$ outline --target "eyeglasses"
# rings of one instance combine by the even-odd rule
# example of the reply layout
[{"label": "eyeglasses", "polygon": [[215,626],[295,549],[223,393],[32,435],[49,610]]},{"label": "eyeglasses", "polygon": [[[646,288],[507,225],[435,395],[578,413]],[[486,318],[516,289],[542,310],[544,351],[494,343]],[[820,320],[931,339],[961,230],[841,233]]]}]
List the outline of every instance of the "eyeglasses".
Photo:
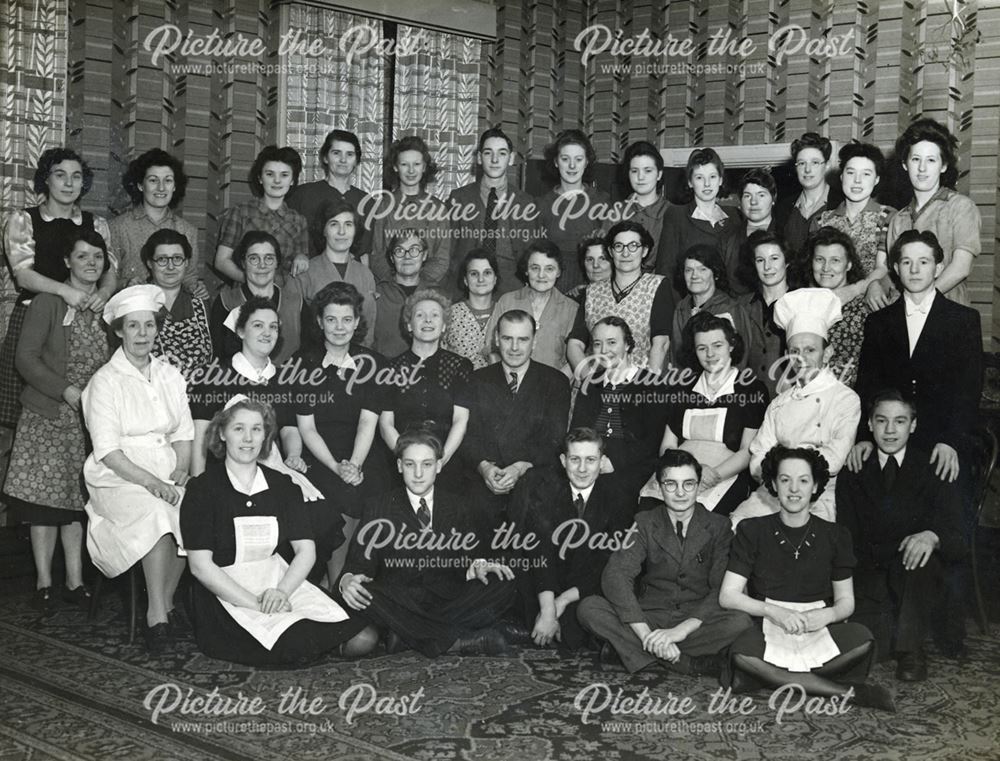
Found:
[{"label": "eyeglasses", "polygon": [[246,262],[252,266],[257,267],[263,264],[267,266],[274,266],[277,262],[277,256],[274,254],[267,254],[262,256],[254,254],[246,257]]},{"label": "eyeglasses", "polygon": [[177,268],[183,266],[186,261],[186,256],[179,254],[172,256],[156,257],[152,260],[155,266],[165,269],[169,267],[172,268]]},{"label": "eyeglasses", "polygon": [[698,485],[698,481],[694,480],[687,480],[680,482],[669,480],[664,482],[660,482],[663,489],[669,493],[688,492],[694,491]]},{"label": "eyeglasses", "polygon": [[795,167],[800,169],[808,167],[815,168],[822,166],[827,162],[820,160],[801,160],[795,162]]},{"label": "eyeglasses", "polygon": [[642,248],[642,244],[637,241],[632,241],[627,244],[616,242],[611,245],[611,250],[615,253],[621,253],[626,250],[632,253],[634,253]]},{"label": "eyeglasses", "polygon": [[413,245],[408,248],[400,247],[395,247],[392,252],[394,257],[399,259],[408,258],[418,258],[424,251],[424,247],[420,245]]}]

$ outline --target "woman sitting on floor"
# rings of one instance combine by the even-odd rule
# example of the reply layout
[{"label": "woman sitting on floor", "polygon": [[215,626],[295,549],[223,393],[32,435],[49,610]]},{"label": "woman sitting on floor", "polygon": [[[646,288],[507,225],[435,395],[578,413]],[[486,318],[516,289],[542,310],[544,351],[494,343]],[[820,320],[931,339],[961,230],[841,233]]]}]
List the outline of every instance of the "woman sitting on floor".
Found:
[{"label": "woman sitting on floor", "polygon": [[808,694],[827,697],[841,695],[853,688],[856,704],[895,711],[892,697],[884,687],[866,683],[875,655],[873,635],[865,626],[844,621],[855,611],[852,571],[856,563],[849,531],[809,513],[809,505],[823,491],[830,477],[825,458],[813,449],[777,446],[766,455],[762,468],[763,480],[780,505],[779,513],[744,520],[738,525],[719,599],[723,608],[741,611],[757,618],[760,624],[746,629],[731,646],[733,672],[728,685],[739,691],[765,685],[775,688],[794,682]]},{"label": "woman sitting on floor", "polygon": [[277,432],[276,418],[270,406],[238,395],[214,417],[208,431],[208,446],[220,461],[191,481],[181,508],[181,523],[194,583],[194,629],[199,648],[210,657],[250,665],[305,665],[335,648],[339,655],[357,656],[369,653],[378,642],[377,633],[305,579],[315,563],[315,548],[310,518],[300,490],[289,477],[258,463],[269,454]]}]

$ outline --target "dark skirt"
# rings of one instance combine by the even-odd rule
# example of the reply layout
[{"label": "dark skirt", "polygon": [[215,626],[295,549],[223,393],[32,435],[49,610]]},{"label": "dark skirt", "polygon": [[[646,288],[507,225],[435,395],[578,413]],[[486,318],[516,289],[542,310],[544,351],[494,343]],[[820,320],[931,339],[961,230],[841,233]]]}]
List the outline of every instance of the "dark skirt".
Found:
[{"label": "dark skirt", "polygon": [[221,660],[253,666],[278,666],[301,667],[309,665],[325,654],[351,639],[367,625],[363,619],[355,615],[345,621],[336,623],[299,620],[285,631],[269,651],[232,618],[216,597],[197,581],[193,581],[194,632],[200,650],[207,656]]},{"label": "dark skirt", "polygon": [[15,305],[9,318],[7,334],[0,350],[0,426],[15,428],[21,411],[20,398],[25,382],[15,368],[15,354],[28,309],[29,304],[20,302]]},{"label": "dark skirt", "polygon": [[51,507],[32,503],[4,494],[3,499],[14,522],[42,526],[58,526],[67,525],[77,522],[82,523],[86,516],[84,511]]}]

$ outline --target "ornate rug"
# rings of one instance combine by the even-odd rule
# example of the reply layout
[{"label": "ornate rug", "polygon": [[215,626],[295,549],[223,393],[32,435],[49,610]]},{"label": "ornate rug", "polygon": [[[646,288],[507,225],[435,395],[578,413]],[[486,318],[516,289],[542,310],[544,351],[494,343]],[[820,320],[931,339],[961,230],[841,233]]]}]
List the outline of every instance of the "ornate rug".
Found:
[{"label": "ornate rug", "polygon": [[653,671],[630,677],[620,669],[598,666],[590,656],[562,657],[551,650],[515,649],[506,657],[445,657],[432,661],[414,654],[384,655],[356,661],[331,661],[300,671],[258,670],[201,657],[190,638],[180,640],[168,656],[149,658],[140,643],[125,644],[125,623],[117,598],[109,593],[98,618],[90,624],[83,613],[66,607],[43,619],[28,606],[25,595],[0,596],[0,758],[121,760],[312,759],[351,761],[394,759],[492,761],[558,759],[617,761],[679,759],[797,761],[812,757],[826,761],[993,760],[1000,758],[1000,639],[996,636],[969,636],[970,657],[960,662],[932,656],[932,679],[916,686],[896,683],[889,663],[878,667],[873,678],[895,692],[899,712],[891,714],[828,701],[807,701],[790,688],[779,694],[756,693],[745,703],[723,701],[713,682]]}]

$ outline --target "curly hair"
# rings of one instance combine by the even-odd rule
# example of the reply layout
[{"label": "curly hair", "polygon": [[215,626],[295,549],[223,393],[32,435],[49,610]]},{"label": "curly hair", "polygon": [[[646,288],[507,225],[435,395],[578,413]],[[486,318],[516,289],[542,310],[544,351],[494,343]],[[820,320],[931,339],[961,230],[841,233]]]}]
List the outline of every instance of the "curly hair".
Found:
[{"label": "curly hair", "polygon": [[806,447],[791,448],[779,444],[769,450],[763,459],[761,469],[762,479],[769,493],[777,498],[776,480],[780,463],[786,460],[797,459],[807,462],[810,467],[815,486],[815,492],[810,498],[810,502],[815,502],[822,494],[830,479],[829,467],[826,458],[817,450]]},{"label": "curly hair", "polygon": [[102,274],[107,272],[110,268],[111,264],[111,259],[106,242],[101,234],[92,229],[83,228],[71,236],[70,243],[65,258],[68,262],[78,242],[83,242],[102,251],[103,257]]},{"label": "curly hair", "polygon": [[[405,228],[397,231],[389,238],[385,251],[385,257],[392,271],[396,272],[396,262],[393,251],[396,247],[401,245],[403,241],[412,238],[418,239],[426,255],[429,246],[424,238],[424,232],[416,228]],[[422,267],[425,262],[420,262]]]},{"label": "curly hair", "polygon": [[[326,308],[332,305],[347,306],[351,307],[356,320],[355,336],[364,337],[367,333],[367,323],[363,314],[364,297],[353,284],[341,281],[334,281],[325,286],[315,295],[311,307],[319,323],[323,321]],[[321,334],[319,343],[323,343]]]},{"label": "curly hair", "polygon": [[716,290],[729,294],[729,283],[725,265],[716,247],[708,244],[697,244],[687,249],[678,259],[675,268],[673,280],[675,290],[684,294],[688,293],[684,273],[686,261],[692,259],[699,262],[711,270],[714,277]]},{"label": "curly hair", "polygon": [[714,165],[719,175],[720,183],[718,197],[725,197],[728,192],[725,181],[725,165],[718,153],[712,148],[696,148],[689,154],[685,169],[685,177],[690,186],[694,172],[699,166]]},{"label": "curly hair", "polygon": [[620,329],[625,343],[629,352],[633,351],[636,347],[636,343],[632,329],[626,321],[617,315],[610,315],[602,318],[596,322],[591,330],[591,337],[599,326],[608,326]]},{"label": "curly hair", "polygon": [[494,292],[500,281],[500,276],[497,259],[495,253],[483,248],[474,248],[467,252],[458,268],[457,285],[459,290],[466,299],[470,295],[469,290],[465,280],[467,276],[469,267],[474,260],[486,260],[494,272],[495,280]]},{"label": "curly hair", "polygon": [[528,284],[527,268],[530,257],[535,253],[540,253],[556,262],[561,274],[564,269],[562,253],[558,246],[547,238],[542,237],[533,239],[526,245],[519,258],[516,267],[516,275],[522,283]]},{"label": "curly hair", "polygon": [[777,194],[777,188],[776,183],[769,169],[765,168],[752,168],[741,177],[738,188],[740,195],[743,193],[748,185],[754,184],[768,191],[771,196],[773,201]]},{"label": "curly hair", "polygon": [[918,143],[926,141],[934,143],[939,147],[942,161],[948,168],[941,174],[941,185],[953,189],[958,177],[957,157],[958,147],[958,142],[954,135],[945,127],[935,120],[930,118],[924,118],[913,121],[900,136],[895,143],[895,155],[904,165],[908,162],[910,149]]},{"label": "curly hair", "polygon": [[611,254],[613,245],[617,235],[623,232],[633,232],[639,234],[641,246],[646,249],[647,255],[656,249],[656,243],[651,234],[639,223],[631,219],[619,221],[609,229],[604,238],[603,243],[613,273],[616,272],[616,268],[614,258]]},{"label": "curly hair", "polygon": [[422,301],[432,301],[436,303],[441,307],[443,316],[446,318],[452,301],[441,291],[435,288],[419,288],[405,299],[400,315],[401,325],[408,325],[412,317],[416,304]]},{"label": "curly hair", "polygon": [[729,346],[732,366],[736,366],[742,361],[745,351],[745,342],[743,338],[728,319],[703,311],[693,316],[685,325],[682,331],[682,345],[679,354],[679,359],[683,365],[696,372],[701,372],[702,368],[698,359],[695,343],[696,334],[710,332],[716,330],[722,331]]},{"label": "curly hair", "polygon": [[85,160],[74,150],[62,147],[48,149],[41,154],[33,178],[33,189],[36,194],[48,195],[47,181],[55,166],[64,161],[74,161],[80,164],[82,172],[81,198],[87,194],[93,185],[93,172]]},{"label": "curly hair", "polygon": [[[260,296],[252,296],[240,306],[235,326],[237,330],[244,329],[247,323],[254,312],[261,310],[271,311],[278,315],[276,306],[270,299]],[[280,325],[280,316],[279,318],[279,327]]]},{"label": "curly hair", "polygon": [[832,154],[832,144],[829,139],[815,132],[806,132],[792,142],[790,151],[793,161],[797,160],[798,155],[803,149],[812,148],[819,150],[823,156],[824,160],[828,162]]},{"label": "curly hair", "polygon": [[545,179],[557,185],[562,181],[557,167],[559,154],[562,149],[569,145],[578,145],[584,149],[587,165],[584,170],[582,180],[585,184],[591,182],[596,167],[597,157],[589,138],[581,129],[567,129],[558,133],[554,141],[546,146],[543,153],[543,159],[542,174]]},{"label": "curly hair", "polygon": [[657,183],[657,189],[662,185],[664,178],[663,174],[665,166],[662,156],[657,148],[651,143],[647,141],[638,141],[629,144],[624,153],[619,169],[620,178],[625,187],[631,187],[629,180],[631,161],[636,158],[645,156],[653,159],[657,170],[661,175]]},{"label": "curly hair", "polygon": [[184,170],[182,162],[171,154],[159,148],[154,148],[143,153],[130,162],[122,179],[122,184],[132,201],[133,205],[137,206],[143,203],[143,187],[146,175],[150,168],[157,166],[168,167],[174,174],[174,190],[168,206],[172,209],[177,207],[183,201],[188,183],[188,178]]},{"label": "curly hair", "polygon": [[403,137],[393,142],[390,147],[386,162],[391,182],[392,188],[398,188],[400,181],[397,168],[397,164],[401,153],[405,151],[419,151],[422,155],[425,168],[420,183],[421,191],[436,179],[438,167],[431,154],[426,142],[420,136],[412,135]]},{"label": "curly hair", "polygon": [[846,281],[850,284],[858,282],[864,278],[863,268],[852,239],[845,233],[838,229],[829,226],[825,226],[818,229],[810,235],[803,249],[803,259],[800,268],[800,276],[811,285],[818,287],[813,274],[812,263],[817,246],[825,246],[840,245],[844,250],[850,266],[846,274]]},{"label": "curly hair", "polygon": [[264,196],[264,190],[261,178],[265,165],[269,162],[275,162],[284,163],[292,169],[292,181],[289,191],[298,185],[300,175],[302,168],[302,159],[297,150],[289,146],[281,147],[274,145],[268,145],[260,152],[255,159],[249,173],[249,182],[253,195],[259,198]]},{"label": "curly hair", "polygon": [[140,251],[140,259],[152,274],[153,260],[157,247],[161,245],[180,245],[186,261],[190,261],[193,254],[192,246],[186,236],[175,230],[167,228],[161,228],[152,233],[143,245]]},{"label": "curly hair", "polygon": [[771,244],[776,245],[781,251],[785,261],[787,279],[787,269],[792,263],[789,247],[782,236],[776,232],[768,230],[757,230],[750,234],[741,246],[736,274],[738,279],[746,286],[756,292],[761,286],[755,263],[756,249],[761,246]]},{"label": "curly hair", "polygon": [[244,234],[233,253],[232,261],[240,270],[245,272],[245,261],[249,248],[257,244],[266,243],[271,245],[277,258],[277,266],[276,270],[281,267],[282,256],[280,245],[277,240],[271,233],[260,230],[250,230]]},{"label": "curly hair", "polygon": [[207,429],[205,440],[208,451],[219,460],[224,460],[226,455],[226,445],[222,435],[236,413],[241,410],[247,410],[258,413],[262,416],[265,436],[257,460],[262,461],[268,457],[278,432],[277,418],[273,407],[268,403],[247,398],[234,403],[230,407],[221,410],[214,415]]},{"label": "curly hair", "polygon": [[851,159],[858,158],[863,158],[871,161],[874,166],[876,177],[880,177],[883,173],[885,166],[885,158],[881,150],[876,145],[855,141],[843,145],[838,153],[839,173],[842,177],[844,168]]}]

